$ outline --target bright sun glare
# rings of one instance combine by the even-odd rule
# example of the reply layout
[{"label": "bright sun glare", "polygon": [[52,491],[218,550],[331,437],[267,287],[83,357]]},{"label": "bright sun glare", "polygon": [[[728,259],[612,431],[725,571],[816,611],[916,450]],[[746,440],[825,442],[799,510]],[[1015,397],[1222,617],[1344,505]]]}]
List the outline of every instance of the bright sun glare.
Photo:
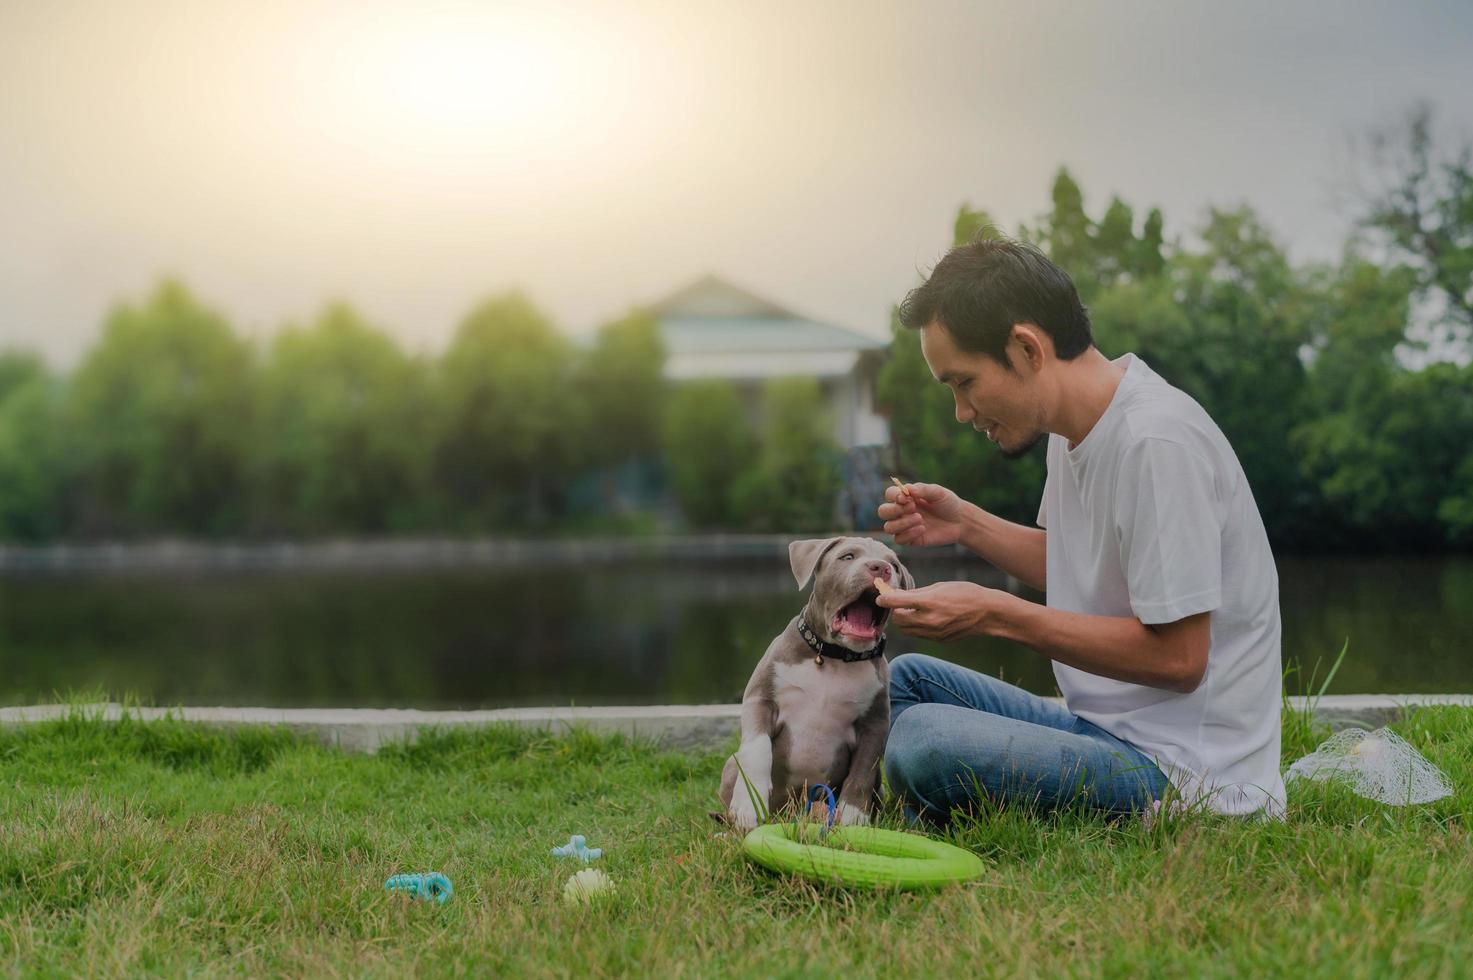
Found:
[{"label": "bright sun glare", "polygon": [[356,145],[433,156],[521,156],[568,143],[568,136],[598,117],[600,97],[588,55],[575,37],[521,11],[515,17],[499,14],[355,19],[337,40],[327,80],[329,124]]}]

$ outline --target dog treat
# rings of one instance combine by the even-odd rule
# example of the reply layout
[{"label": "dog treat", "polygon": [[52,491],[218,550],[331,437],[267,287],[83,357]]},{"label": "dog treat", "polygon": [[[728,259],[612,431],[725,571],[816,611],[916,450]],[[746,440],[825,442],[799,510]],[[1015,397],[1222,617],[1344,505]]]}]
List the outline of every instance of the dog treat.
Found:
[{"label": "dog treat", "polygon": [[878,592],[885,594],[894,591],[894,587],[886,580],[877,578],[874,581],[874,585]]}]

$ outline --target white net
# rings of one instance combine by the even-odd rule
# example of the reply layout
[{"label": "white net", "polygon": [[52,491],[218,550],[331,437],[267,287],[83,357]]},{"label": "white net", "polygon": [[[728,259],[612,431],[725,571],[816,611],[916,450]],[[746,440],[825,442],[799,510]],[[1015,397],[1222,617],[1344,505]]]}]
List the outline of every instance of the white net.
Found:
[{"label": "white net", "polygon": [[1404,740],[1388,729],[1382,728],[1374,731],[1348,730],[1337,733],[1323,743],[1312,753],[1296,761],[1285,775],[1286,782],[1298,778],[1343,781],[1359,795],[1378,802],[1395,805],[1428,803],[1451,795],[1452,790],[1447,776],[1428,761]]}]

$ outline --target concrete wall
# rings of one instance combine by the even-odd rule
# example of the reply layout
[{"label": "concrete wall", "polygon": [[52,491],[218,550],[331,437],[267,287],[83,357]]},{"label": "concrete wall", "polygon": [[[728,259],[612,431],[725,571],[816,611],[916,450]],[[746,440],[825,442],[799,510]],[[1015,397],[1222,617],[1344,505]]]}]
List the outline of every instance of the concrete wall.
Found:
[{"label": "concrete wall", "polygon": [[[497,723],[562,734],[574,728],[646,738],[674,749],[726,750],[733,748],[740,729],[740,706],[736,704],[608,707],[526,708],[477,711],[434,711],[375,709],[288,709],[220,707],[128,708],[129,715],[148,721],[171,715],[187,721],[230,729],[250,725],[280,726],[334,747],[350,751],[372,753],[385,743],[415,738],[422,729],[478,727]],[[1452,705],[1473,707],[1473,695],[1407,695],[1327,695],[1313,704],[1316,719],[1336,730],[1349,727],[1375,728],[1388,723],[1421,705]],[[125,711],[116,704],[82,706],[48,705],[0,709],[0,726],[22,725],[59,719],[74,711],[93,713],[114,721]],[[1302,710],[1310,703],[1305,698],[1290,698],[1291,706]]]}]

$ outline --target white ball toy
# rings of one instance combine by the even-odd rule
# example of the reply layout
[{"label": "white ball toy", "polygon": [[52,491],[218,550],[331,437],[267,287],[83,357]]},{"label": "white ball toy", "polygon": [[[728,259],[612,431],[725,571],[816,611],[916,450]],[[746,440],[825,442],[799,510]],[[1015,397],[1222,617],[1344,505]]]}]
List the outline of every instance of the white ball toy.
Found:
[{"label": "white ball toy", "polygon": [[612,893],[613,883],[607,874],[597,868],[587,868],[572,875],[565,884],[563,891],[564,901],[572,905],[589,903],[598,897]]}]

